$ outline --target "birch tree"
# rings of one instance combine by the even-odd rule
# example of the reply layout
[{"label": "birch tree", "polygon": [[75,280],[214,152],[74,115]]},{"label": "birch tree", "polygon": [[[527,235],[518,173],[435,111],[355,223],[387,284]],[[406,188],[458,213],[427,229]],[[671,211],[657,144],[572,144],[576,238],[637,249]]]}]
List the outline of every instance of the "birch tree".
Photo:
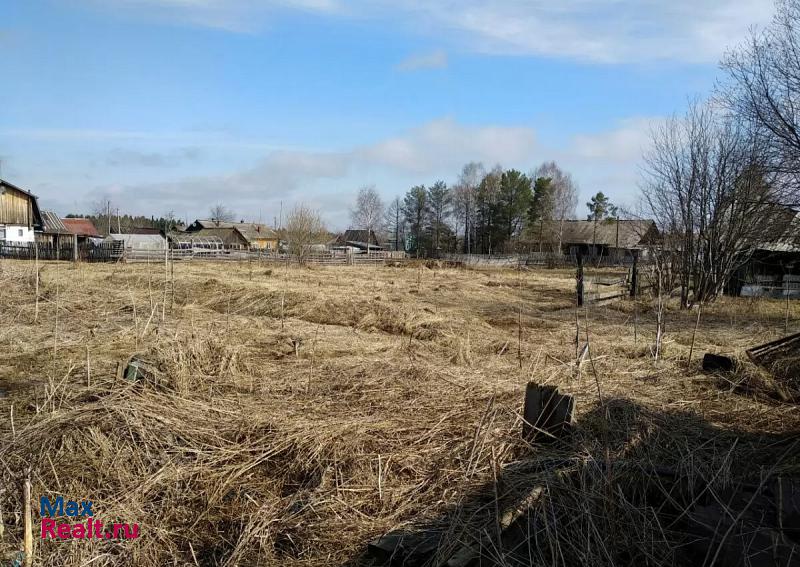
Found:
[{"label": "birch tree", "polygon": [[478,162],[470,162],[463,166],[453,193],[454,214],[458,219],[459,224],[463,223],[464,237],[464,252],[468,254],[473,252],[475,247],[474,237],[475,229],[475,214],[477,194],[481,181],[485,175],[484,166]]},{"label": "birch tree", "polygon": [[549,180],[548,188],[550,193],[547,208],[539,213],[543,221],[555,221],[549,224],[555,228],[554,234],[550,235],[556,242],[555,248],[560,251],[562,247],[564,225],[566,221],[575,217],[578,200],[578,187],[571,174],[565,171],[554,161],[545,161],[531,173],[531,178],[535,181],[541,178]]},{"label": "birch tree", "polygon": [[360,188],[357,195],[355,206],[350,210],[351,221],[353,228],[360,229],[366,229],[367,233],[367,255],[370,251],[371,239],[374,232],[379,228],[384,216],[384,205],[374,185]]}]

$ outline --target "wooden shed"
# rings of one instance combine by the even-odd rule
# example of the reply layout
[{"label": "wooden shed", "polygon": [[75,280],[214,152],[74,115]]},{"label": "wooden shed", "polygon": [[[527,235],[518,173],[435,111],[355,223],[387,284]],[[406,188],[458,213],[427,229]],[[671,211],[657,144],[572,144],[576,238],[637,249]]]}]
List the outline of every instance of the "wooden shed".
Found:
[{"label": "wooden shed", "polygon": [[59,217],[55,212],[43,210],[41,211],[43,223],[42,231],[36,233],[36,241],[42,243],[55,247],[58,247],[73,243],[74,236],[67,228]]},{"label": "wooden shed", "polygon": [[597,222],[586,220],[545,221],[535,224],[531,229],[532,236],[531,249],[573,255],[582,254],[589,257],[605,257],[630,258],[642,255],[648,246],[658,242],[659,232],[654,220],[627,220],[607,219]]},{"label": "wooden shed", "polygon": [[82,218],[63,218],[62,222],[69,232],[77,236],[78,242],[80,245],[88,242],[98,242],[102,241],[102,237],[90,219]]}]

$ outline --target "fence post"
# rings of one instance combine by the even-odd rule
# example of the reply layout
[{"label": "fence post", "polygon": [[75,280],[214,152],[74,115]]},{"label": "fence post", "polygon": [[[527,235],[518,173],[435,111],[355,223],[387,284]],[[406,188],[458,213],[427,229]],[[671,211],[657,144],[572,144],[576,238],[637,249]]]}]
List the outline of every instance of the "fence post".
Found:
[{"label": "fence post", "polygon": [[77,263],[78,261],[78,239],[77,234],[73,234],[73,262]]},{"label": "fence post", "polygon": [[579,251],[577,257],[576,283],[577,303],[578,308],[584,305],[584,281],[583,258],[582,252]]},{"label": "fence post", "polygon": [[634,255],[633,264],[632,263],[631,274],[630,295],[631,299],[636,297],[636,290],[638,282],[638,255]]}]

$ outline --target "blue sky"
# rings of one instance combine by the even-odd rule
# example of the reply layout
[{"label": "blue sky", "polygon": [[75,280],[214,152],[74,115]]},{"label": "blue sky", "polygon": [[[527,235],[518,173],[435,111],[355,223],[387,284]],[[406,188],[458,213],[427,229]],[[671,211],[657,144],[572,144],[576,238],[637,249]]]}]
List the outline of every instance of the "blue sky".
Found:
[{"label": "blue sky", "polygon": [[650,125],[684,108],[688,96],[708,94],[718,75],[717,62],[726,49],[743,40],[750,26],[764,24],[772,15],[771,0],[563,0],[559,2],[540,0],[372,0],[32,0],[0,3],[0,153],[2,177],[38,193],[42,207],[63,213],[90,211],[94,202],[106,198],[125,211],[158,216],[172,210],[180,218],[206,217],[211,205],[221,201],[244,219],[271,222],[280,209],[302,201],[320,210],[331,228],[345,228],[352,199],[360,185],[374,184],[388,200],[416,184],[455,180],[462,164],[472,160],[529,170],[553,158],[576,177],[583,202],[600,189],[622,205],[636,201],[639,159]]}]

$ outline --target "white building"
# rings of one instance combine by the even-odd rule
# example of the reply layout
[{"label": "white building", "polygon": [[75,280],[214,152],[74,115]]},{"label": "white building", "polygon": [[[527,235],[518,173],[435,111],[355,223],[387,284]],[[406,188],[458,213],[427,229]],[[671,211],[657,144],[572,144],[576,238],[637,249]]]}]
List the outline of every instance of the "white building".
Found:
[{"label": "white building", "polygon": [[25,244],[35,242],[35,230],[42,231],[43,223],[36,196],[4,180],[0,180],[0,242],[17,243]]}]

